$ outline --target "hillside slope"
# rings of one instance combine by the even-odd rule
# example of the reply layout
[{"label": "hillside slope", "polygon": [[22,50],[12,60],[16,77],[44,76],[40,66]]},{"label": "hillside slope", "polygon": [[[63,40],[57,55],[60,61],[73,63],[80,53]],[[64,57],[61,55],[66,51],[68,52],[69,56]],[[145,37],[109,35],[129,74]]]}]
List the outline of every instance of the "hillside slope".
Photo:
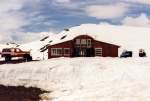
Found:
[{"label": "hillside slope", "polygon": [[28,87],[30,86],[37,87],[50,91],[52,91],[51,93],[44,95],[54,99],[51,101],[149,101],[150,99],[150,78],[149,80],[150,74],[150,58],[130,58],[126,59],[114,58],[100,58],[96,57],[94,58],[61,58],[46,60],[46,61],[15,64],[14,65],[10,64],[2,65],[0,67],[0,84],[16,86],[21,85]]},{"label": "hillside slope", "polygon": [[46,33],[48,34],[44,35],[43,36],[41,39],[31,42],[20,45],[19,48],[21,48],[23,50],[30,51],[32,56],[34,60],[46,60],[48,58],[47,54],[48,50],[47,52],[47,46],[50,45],[50,44],[52,40],[56,35],[52,33]]}]

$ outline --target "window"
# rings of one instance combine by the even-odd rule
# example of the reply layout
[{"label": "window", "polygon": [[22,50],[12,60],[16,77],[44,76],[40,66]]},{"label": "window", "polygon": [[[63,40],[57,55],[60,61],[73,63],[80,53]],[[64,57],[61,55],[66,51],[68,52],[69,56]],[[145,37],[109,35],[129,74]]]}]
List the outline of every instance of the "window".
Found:
[{"label": "window", "polygon": [[20,49],[16,49],[16,52],[20,52]]},{"label": "window", "polygon": [[61,56],[62,54],[62,48],[51,48],[51,55],[54,56]]},{"label": "window", "polygon": [[70,48],[64,48],[64,56],[69,56],[70,54]]},{"label": "window", "polygon": [[80,39],[76,39],[76,44],[79,45],[80,43]]},{"label": "window", "polygon": [[76,39],[76,44],[79,45],[87,45],[87,47],[91,47],[91,39]]},{"label": "window", "polygon": [[87,47],[91,47],[91,39],[87,39]]},{"label": "window", "polygon": [[11,52],[15,52],[15,51],[14,47],[12,50],[11,48]]},{"label": "window", "polygon": [[81,39],[81,43],[82,45],[86,45],[86,39]]},{"label": "window", "polygon": [[102,48],[95,48],[95,56],[102,56]]},{"label": "window", "polygon": [[9,49],[3,49],[2,52],[11,52],[11,50]]}]

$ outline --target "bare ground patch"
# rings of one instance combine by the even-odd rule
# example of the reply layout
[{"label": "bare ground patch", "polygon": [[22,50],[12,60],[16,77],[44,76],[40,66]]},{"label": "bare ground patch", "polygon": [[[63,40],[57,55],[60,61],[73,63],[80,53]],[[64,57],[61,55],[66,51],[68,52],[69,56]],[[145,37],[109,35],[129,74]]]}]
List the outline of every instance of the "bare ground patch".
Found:
[{"label": "bare ground patch", "polygon": [[48,91],[41,90],[40,88],[36,88],[32,87],[27,88],[22,86],[6,86],[0,85],[0,101],[40,101],[42,99],[40,95],[45,94],[43,93],[48,93]]}]

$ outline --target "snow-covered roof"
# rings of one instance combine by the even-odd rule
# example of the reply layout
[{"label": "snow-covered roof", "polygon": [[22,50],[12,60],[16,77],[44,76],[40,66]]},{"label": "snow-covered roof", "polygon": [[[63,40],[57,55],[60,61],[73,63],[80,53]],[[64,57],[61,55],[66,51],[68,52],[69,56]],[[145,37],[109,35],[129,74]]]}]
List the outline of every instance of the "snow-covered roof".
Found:
[{"label": "snow-covered roof", "polygon": [[[150,43],[150,28],[135,27],[123,26],[108,25],[94,24],[82,24],[82,25],[70,28],[69,31],[63,31],[56,35],[51,44],[52,45],[60,43],[71,40],[80,35],[88,35],[92,37],[96,40],[100,41],[117,45],[124,47],[142,47],[140,48],[148,47],[147,44],[148,43]],[[60,39],[64,36],[67,36],[63,39]]]}]

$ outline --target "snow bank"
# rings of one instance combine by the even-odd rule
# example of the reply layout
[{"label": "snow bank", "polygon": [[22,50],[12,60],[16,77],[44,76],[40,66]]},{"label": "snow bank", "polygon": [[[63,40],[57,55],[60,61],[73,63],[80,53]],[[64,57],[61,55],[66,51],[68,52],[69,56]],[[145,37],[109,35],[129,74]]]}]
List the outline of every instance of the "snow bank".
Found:
[{"label": "snow bank", "polygon": [[150,78],[149,80],[150,72],[150,58],[130,58],[126,59],[114,58],[104,58],[94,57],[92,58],[60,58],[52,59],[44,61],[16,64],[8,64],[0,66],[0,84],[11,85],[23,85],[27,87],[32,86],[41,88],[47,90],[52,91],[52,93],[47,94],[48,97],[53,98],[53,101],[117,101],[150,101]]}]

